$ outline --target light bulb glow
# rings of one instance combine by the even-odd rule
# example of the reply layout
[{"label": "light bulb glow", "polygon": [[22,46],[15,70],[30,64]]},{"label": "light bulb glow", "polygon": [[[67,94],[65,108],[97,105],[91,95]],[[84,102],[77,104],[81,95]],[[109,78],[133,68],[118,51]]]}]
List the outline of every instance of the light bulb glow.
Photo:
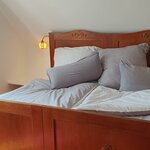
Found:
[{"label": "light bulb glow", "polygon": [[47,47],[47,43],[43,41],[39,42],[39,48],[42,49],[46,49]]}]

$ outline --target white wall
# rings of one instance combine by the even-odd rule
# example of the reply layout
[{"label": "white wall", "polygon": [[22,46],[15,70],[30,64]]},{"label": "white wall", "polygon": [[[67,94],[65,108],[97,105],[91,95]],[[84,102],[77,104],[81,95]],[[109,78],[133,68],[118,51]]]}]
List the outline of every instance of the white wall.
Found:
[{"label": "white wall", "polygon": [[35,78],[46,78],[46,74],[45,70],[49,67],[49,52],[48,50],[44,51],[41,51],[38,47],[38,41],[36,38],[36,36],[31,33],[28,29],[18,18],[1,0],[0,3],[0,71],[0,93],[9,90],[8,83],[21,84],[22,84],[26,83]]},{"label": "white wall", "polygon": [[[19,43],[19,40],[14,30],[10,25],[1,12],[0,14],[0,50],[0,93],[8,90],[7,81],[10,74],[14,75],[17,74],[19,75],[21,72],[19,71],[21,67],[21,65],[25,65],[24,60],[25,53],[24,52],[22,48],[21,43]],[[14,71],[15,69],[15,73]]]},{"label": "white wall", "polygon": [[[15,52],[16,56],[11,58],[12,62],[16,65],[11,66],[13,69],[11,73],[11,80],[20,82],[24,81],[25,82],[29,81],[34,78],[41,77],[46,78],[45,70],[49,65],[49,51],[47,50],[43,51],[37,48],[37,44],[41,37],[51,31],[66,31],[76,29],[84,29],[93,31],[106,32],[129,32],[150,29],[150,16],[149,18],[150,10],[150,0],[0,0],[0,13],[3,14],[3,18],[5,18],[5,23],[3,22],[2,34],[0,34],[0,38],[6,36],[2,43],[10,43],[13,47],[6,46],[2,49],[12,53]],[[8,37],[11,35],[13,41],[8,41]],[[5,59],[10,57],[7,52],[5,58]],[[13,37],[11,33],[17,33]],[[14,44],[15,42],[19,42],[19,45]],[[0,17],[0,25],[2,22]],[[0,56],[2,50],[0,48]],[[13,68],[17,65],[16,69]],[[20,60],[19,62],[18,57]]]}]

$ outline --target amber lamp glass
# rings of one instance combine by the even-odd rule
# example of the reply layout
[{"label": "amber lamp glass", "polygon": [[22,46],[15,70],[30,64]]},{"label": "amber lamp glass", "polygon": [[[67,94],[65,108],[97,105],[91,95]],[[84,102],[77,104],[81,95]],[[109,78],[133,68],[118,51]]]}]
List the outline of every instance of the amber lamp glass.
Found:
[{"label": "amber lamp glass", "polygon": [[46,49],[47,48],[47,44],[44,40],[44,38],[48,37],[48,35],[45,35],[45,37],[44,35],[42,39],[39,43],[39,48],[42,49]]},{"label": "amber lamp glass", "polygon": [[46,49],[47,47],[47,43],[46,42],[42,40],[43,41],[39,42],[39,48],[42,49]]}]

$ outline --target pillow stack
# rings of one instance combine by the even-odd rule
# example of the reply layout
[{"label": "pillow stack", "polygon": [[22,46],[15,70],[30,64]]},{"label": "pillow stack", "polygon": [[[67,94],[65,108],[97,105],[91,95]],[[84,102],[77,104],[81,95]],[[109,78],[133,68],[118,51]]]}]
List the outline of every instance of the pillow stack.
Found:
[{"label": "pillow stack", "polygon": [[[150,73],[149,68],[147,68],[147,61],[146,57],[149,50],[149,45],[145,43],[137,45],[129,46],[121,48],[112,48],[104,49],[92,46],[79,47],[71,48],[57,48],[55,56],[55,67],[48,70],[47,74],[48,74],[51,84],[51,89],[60,88],[65,88],[76,84],[95,81],[99,79],[99,84],[103,86],[124,91],[132,91],[150,88],[149,83],[150,82],[148,77]],[[144,73],[142,77],[142,72]],[[135,80],[132,79],[135,77]],[[130,64],[126,62],[130,62]]]},{"label": "pillow stack", "polygon": [[148,44],[144,43],[145,44],[142,44],[130,46],[125,47],[121,48],[102,49],[99,49],[99,53],[103,69],[104,69],[103,73],[100,79],[99,78],[99,83],[100,85],[116,89],[119,89],[120,87],[120,78],[121,80],[119,65],[121,59],[125,59],[130,61],[133,65],[141,66],[145,66],[146,68],[147,64],[146,55],[147,55],[149,48]]}]

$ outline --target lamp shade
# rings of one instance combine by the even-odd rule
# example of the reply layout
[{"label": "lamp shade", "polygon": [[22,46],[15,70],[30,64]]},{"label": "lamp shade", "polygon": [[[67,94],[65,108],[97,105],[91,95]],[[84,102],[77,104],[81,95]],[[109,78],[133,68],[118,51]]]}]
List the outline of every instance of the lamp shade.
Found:
[{"label": "lamp shade", "polygon": [[42,40],[43,41],[39,42],[39,48],[42,49],[46,49],[47,47],[47,43],[46,42]]}]

